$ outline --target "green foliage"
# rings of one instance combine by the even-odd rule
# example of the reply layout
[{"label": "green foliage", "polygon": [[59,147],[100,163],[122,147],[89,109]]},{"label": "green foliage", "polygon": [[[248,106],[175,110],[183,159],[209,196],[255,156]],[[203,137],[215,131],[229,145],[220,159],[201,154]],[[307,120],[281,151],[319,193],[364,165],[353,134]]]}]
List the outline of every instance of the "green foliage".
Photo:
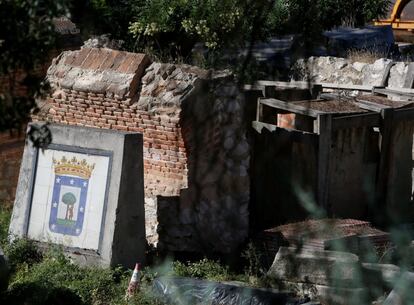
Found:
[{"label": "green foliage", "polygon": [[222,266],[218,261],[210,260],[205,258],[197,262],[192,263],[190,262],[184,263],[177,261],[173,263],[173,273],[178,276],[199,278],[218,281],[224,281],[233,279],[235,277],[230,272],[228,266]]},{"label": "green foliage", "polygon": [[0,204],[0,246],[4,246],[7,242],[8,236],[8,230],[10,222],[11,214],[11,209],[4,206]]},{"label": "green foliage", "polygon": [[384,17],[390,6],[391,1],[387,0],[356,0],[346,1],[324,0],[318,0],[318,11],[321,13],[319,18],[323,23],[323,28],[330,28],[341,24],[351,26],[362,26],[364,24],[380,17]]},{"label": "green foliage", "polygon": [[242,257],[246,259],[247,263],[246,267],[245,268],[245,272],[248,276],[252,276],[259,277],[265,275],[265,270],[263,270],[262,265],[262,254],[252,242],[250,242],[245,249],[242,254]]},{"label": "green foliage", "polygon": [[15,239],[10,243],[5,245],[4,248],[5,253],[9,259],[9,263],[12,269],[13,270],[17,269],[20,265],[24,264],[26,266],[31,266],[41,261],[43,257],[41,253],[33,241],[25,238],[20,239]]},{"label": "green foliage", "polygon": [[[56,40],[56,35],[52,21],[54,17],[58,17],[66,12],[65,7],[66,0],[39,0],[35,1],[21,0],[0,0],[0,27],[2,30],[0,36],[0,76],[3,80],[0,83],[0,131],[16,128],[20,128],[22,123],[26,122],[30,111],[35,105],[34,95],[39,94],[45,87],[41,85],[43,76],[37,75],[34,70],[47,59],[50,50],[54,48]],[[18,85],[26,85],[28,91],[27,96],[18,92]],[[17,77],[23,70],[27,75],[21,82]]]},{"label": "green foliage", "polygon": [[[89,267],[81,267],[73,263],[63,255],[62,251],[58,248],[53,248],[44,255],[43,259],[31,265],[24,261],[20,261],[13,276],[3,300],[13,300],[14,304],[26,304],[33,305],[51,303],[57,300],[65,302],[62,304],[92,304],[96,305],[105,304],[126,304],[125,298],[125,294],[132,271],[126,271],[120,267],[111,269],[107,268]],[[158,304],[148,291],[147,282],[144,281],[139,292],[134,295],[128,304],[139,304],[143,305]],[[24,257],[23,253],[19,256]]]},{"label": "green foliage", "polygon": [[[35,284],[47,290],[53,291],[53,288],[64,288],[69,290],[78,296],[83,303],[88,304],[107,304],[117,296],[122,295],[126,292],[121,286],[115,284],[120,282],[122,278],[122,273],[118,270],[91,268],[82,268],[61,257],[46,257],[43,261],[35,265],[31,268],[20,268],[16,274],[13,281],[9,287],[10,292],[18,290],[23,286],[31,285]],[[47,294],[38,297],[40,299],[48,296]],[[126,279],[124,284],[128,285]]]},{"label": "green foliage", "polygon": [[209,50],[209,57],[233,47],[247,46],[249,42],[264,40],[275,35],[293,33],[297,34],[301,37],[299,49],[310,48],[318,39],[322,30],[342,25],[361,25],[385,14],[389,4],[389,0],[372,0],[368,1],[356,0],[351,1],[323,0],[285,0],[263,1],[231,0],[213,0],[209,1],[191,0],[150,0],[146,1],[134,1],[131,5],[133,18],[128,31],[136,38],[135,50],[151,50],[154,54],[167,53],[186,59],[195,43],[202,42]]},{"label": "green foliage", "polygon": [[237,45],[242,45],[253,37],[264,38],[280,18],[279,8],[281,8],[280,1],[271,2],[263,1],[219,0],[204,1],[196,0],[150,0],[137,4],[135,17],[129,29],[137,40],[137,46],[141,48],[146,45],[154,46],[160,49],[174,48],[182,54],[186,55],[196,41],[203,42],[209,49],[217,49]]}]

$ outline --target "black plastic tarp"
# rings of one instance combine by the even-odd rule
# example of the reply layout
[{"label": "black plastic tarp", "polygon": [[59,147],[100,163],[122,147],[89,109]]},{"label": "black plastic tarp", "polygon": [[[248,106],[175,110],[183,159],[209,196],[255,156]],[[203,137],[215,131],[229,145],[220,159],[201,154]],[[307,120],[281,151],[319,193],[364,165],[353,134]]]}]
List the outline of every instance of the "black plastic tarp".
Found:
[{"label": "black plastic tarp", "polygon": [[291,293],[281,292],[274,292],[273,290],[259,289],[203,280],[191,278],[175,277],[158,277],[153,282],[153,290],[156,296],[168,304],[181,305],[272,305],[297,305],[305,303],[310,299],[304,299],[300,300],[293,297]]}]

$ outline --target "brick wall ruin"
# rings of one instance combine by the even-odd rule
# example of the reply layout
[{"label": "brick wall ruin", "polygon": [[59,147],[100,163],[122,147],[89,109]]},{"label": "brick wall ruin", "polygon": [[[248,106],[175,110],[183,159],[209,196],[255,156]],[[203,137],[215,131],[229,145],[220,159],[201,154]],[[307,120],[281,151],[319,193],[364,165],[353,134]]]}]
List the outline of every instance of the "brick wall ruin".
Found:
[{"label": "brick wall ruin", "polygon": [[146,230],[148,242],[165,251],[192,251],[199,249],[207,251],[230,252],[247,238],[248,230],[249,179],[248,175],[249,151],[243,120],[243,98],[229,73],[208,71],[191,66],[153,63],[144,55],[104,49],[81,48],[81,50],[64,52],[54,60],[48,71],[48,78],[53,85],[54,91],[41,108],[41,112],[32,119],[67,124],[144,133],[144,167]]},{"label": "brick wall ruin", "polygon": [[4,133],[0,133],[0,204],[3,204],[7,206],[11,206],[14,199],[17,184],[19,173],[20,165],[24,147],[24,133],[20,134],[16,132],[12,133],[6,132]]}]

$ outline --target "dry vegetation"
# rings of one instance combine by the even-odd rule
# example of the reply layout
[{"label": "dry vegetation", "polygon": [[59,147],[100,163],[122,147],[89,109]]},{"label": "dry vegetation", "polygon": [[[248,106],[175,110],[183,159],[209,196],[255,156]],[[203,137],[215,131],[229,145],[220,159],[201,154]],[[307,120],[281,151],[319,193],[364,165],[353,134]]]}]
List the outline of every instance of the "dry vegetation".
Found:
[{"label": "dry vegetation", "polygon": [[349,59],[352,63],[355,62],[359,62],[363,63],[372,64],[377,60],[381,58],[387,57],[385,53],[376,50],[362,49],[352,49],[347,52],[347,59]]}]

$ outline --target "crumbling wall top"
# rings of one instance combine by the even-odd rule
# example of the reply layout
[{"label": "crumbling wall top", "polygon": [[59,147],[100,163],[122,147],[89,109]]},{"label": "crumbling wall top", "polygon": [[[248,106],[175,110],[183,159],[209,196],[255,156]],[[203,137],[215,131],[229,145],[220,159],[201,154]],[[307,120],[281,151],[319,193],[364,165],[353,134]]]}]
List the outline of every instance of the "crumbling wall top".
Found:
[{"label": "crumbling wall top", "polygon": [[99,93],[110,93],[122,98],[126,96],[131,97],[137,93],[141,78],[146,68],[150,63],[150,59],[144,54],[126,52],[103,48],[83,48],[79,50],[62,52],[58,57],[54,59],[47,73],[47,78],[53,86],[80,91]]}]

